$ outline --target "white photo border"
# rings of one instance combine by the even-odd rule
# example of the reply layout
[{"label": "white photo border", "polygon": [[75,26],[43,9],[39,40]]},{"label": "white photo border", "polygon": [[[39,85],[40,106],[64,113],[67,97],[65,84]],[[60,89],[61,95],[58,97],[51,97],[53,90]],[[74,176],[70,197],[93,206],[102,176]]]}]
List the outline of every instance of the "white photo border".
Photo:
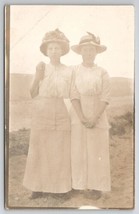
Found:
[{"label": "white photo border", "polygon": [[[101,213],[104,214],[109,212],[113,214],[122,213],[122,214],[127,213],[131,213],[135,214],[139,213],[139,192],[136,190],[139,189],[139,154],[138,156],[139,148],[139,143],[138,145],[139,137],[139,131],[138,133],[139,125],[139,120],[136,119],[139,118],[139,96],[136,91],[139,91],[139,73],[137,72],[139,69],[139,61],[137,60],[139,56],[139,48],[138,50],[139,44],[139,28],[138,24],[139,16],[139,4],[138,0],[134,1],[120,0],[103,0],[103,4],[101,0],[94,1],[92,0],[85,1],[85,0],[76,1],[78,0],[59,1],[57,0],[53,1],[43,0],[44,1],[34,0],[30,1],[26,0],[20,0],[22,1],[15,0],[3,1],[1,0],[0,3],[0,19],[2,20],[0,23],[0,31],[1,29],[0,38],[0,48],[1,56],[2,56],[0,60],[0,71],[1,69],[0,76],[0,119],[1,117],[0,126],[0,150],[1,154],[0,169],[1,176],[0,183],[0,213],[3,213],[2,214],[7,212],[4,208],[4,5],[8,4],[13,5],[11,4],[16,4],[20,5],[24,4],[39,4],[37,5],[44,4],[49,4],[78,5],[87,5],[85,4],[92,5],[134,5],[135,9],[135,209],[133,210],[101,210]],[[45,210],[20,210],[22,209],[18,210],[19,209],[11,211],[18,214],[19,213],[33,213],[35,212],[40,213],[45,212],[47,211]],[[62,209],[64,210],[60,210],[60,211],[64,213],[68,211],[69,213],[71,209],[65,209],[67,210]],[[50,210],[51,214],[59,210]],[[77,210],[72,210],[72,213],[77,212]],[[89,211],[84,211],[85,214]],[[98,212],[94,210],[93,210],[93,212]],[[78,211],[79,213],[83,211]],[[48,213],[50,211],[48,210],[47,210]]]}]

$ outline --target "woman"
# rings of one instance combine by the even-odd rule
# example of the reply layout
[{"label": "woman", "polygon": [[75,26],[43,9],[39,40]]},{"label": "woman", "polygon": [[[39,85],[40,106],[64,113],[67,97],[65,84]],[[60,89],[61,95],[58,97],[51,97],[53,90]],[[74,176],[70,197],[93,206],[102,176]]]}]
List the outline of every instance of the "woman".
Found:
[{"label": "woman", "polygon": [[43,196],[43,192],[56,193],[65,193],[71,190],[71,166],[70,159],[71,161],[70,152],[70,121],[68,113],[63,99],[69,97],[70,86],[71,82],[71,69],[67,67],[63,64],[61,64],[60,59],[61,57],[69,52],[69,41],[62,32],[57,29],[55,31],[51,31],[45,34],[45,36],[40,47],[40,51],[46,56],[50,59],[50,63],[46,65],[43,61],[37,65],[35,77],[31,89],[31,96],[34,98],[32,111],[32,122],[29,149],[26,166],[23,184],[27,188],[33,192],[31,198],[35,198]]},{"label": "woman", "polygon": [[72,171],[72,186],[74,189],[85,190],[93,190],[91,191],[86,191],[86,196],[91,198],[98,199],[101,195],[101,191],[110,191],[111,187],[110,171],[109,150],[109,126],[106,115],[105,110],[109,102],[110,89],[108,73],[102,68],[98,66],[94,63],[97,54],[101,53],[106,50],[106,46],[100,44],[100,40],[92,34],[88,32],[88,35],[82,37],[79,44],[71,47],[74,52],[82,56],[83,63],[77,66],[76,65],[73,77],[71,95],[72,104],[74,108],[71,111],[71,137]]}]

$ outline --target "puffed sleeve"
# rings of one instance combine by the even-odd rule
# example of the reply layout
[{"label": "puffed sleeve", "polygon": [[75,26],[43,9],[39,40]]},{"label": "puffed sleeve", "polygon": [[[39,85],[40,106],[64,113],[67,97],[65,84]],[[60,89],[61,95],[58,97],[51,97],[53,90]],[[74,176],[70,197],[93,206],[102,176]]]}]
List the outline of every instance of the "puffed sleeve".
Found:
[{"label": "puffed sleeve", "polygon": [[110,92],[111,88],[110,83],[110,78],[107,72],[105,71],[103,71],[102,74],[102,86],[101,101],[107,102],[105,103],[109,104],[110,98]]},{"label": "puffed sleeve", "polygon": [[72,74],[71,84],[70,93],[70,98],[71,100],[76,99],[80,99],[80,95],[77,89],[75,83],[76,75],[76,71],[77,70],[73,69]]},{"label": "puffed sleeve", "polygon": [[42,61],[38,63],[36,67],[36,70],[43,71],[45,70],[45,66],[46,66],[44,62]]}]

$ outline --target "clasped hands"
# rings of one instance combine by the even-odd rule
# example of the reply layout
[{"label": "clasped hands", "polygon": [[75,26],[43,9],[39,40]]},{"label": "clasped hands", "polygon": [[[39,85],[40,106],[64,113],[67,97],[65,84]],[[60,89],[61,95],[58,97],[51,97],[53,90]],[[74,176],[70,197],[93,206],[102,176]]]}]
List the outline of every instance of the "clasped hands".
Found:
[{"label": "clasped hands", "polygon": [[90,119],[88,119],[83,116],[81,119],[81,123],[87,128],[94,128],[98,120],[98,117],[97,116]]}]

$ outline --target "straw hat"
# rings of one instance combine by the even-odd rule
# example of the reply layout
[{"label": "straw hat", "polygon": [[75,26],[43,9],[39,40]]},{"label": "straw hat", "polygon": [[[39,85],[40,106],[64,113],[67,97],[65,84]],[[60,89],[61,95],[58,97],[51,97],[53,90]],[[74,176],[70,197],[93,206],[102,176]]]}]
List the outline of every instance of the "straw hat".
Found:
[{"label": "straw hat", "polygon": [[100,40],[99,37],[97,37],[93,34],[89,32],[86,33],[89,34],[82,37],[81,38],[79,44],[75,45],[74,44],[71,48],[75,53],[80,54],[81,54],[81,47],[87,45],[91,45],[96,47],[97,53],[101,53],[105,51],[107,48],[106,46],[100,44]]},{"label": "straw hat", "polygon": [[42,41],[42,43],[40,47],[40,51],[46,56],[47,56],[47,47],[49,43],[55,42],[59,43],[62,49],[62,55],[64,55],[68,53],[69,51],[69,41],[65,35],[58,29],[57,29],[53,31],[51,31],[46,33]]}]

